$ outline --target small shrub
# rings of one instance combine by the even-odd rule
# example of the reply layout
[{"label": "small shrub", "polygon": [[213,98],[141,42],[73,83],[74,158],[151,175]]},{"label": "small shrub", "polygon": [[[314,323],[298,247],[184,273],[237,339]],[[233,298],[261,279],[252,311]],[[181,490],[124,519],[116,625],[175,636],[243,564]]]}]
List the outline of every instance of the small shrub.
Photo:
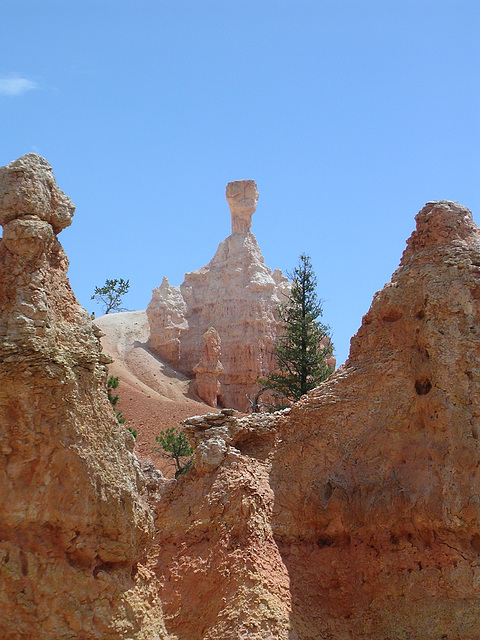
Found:
[{"label": "small shrub", "polygon": [[113,389],[117,389],[119,385],[119,377],[109,376],[107,383],[107,392],[108,398],[115,412],[115,415],[119,424],[124,424],[126,420],[123,416],[121,411],[116,409],[116,405],[119,399],[119,395],[113,395],[112,392]]},{"label": "small shrub", "polygon": [[[118,394],[113,395],[113,390],[118,388],[119,384],[119,378],[114,376],[110,376],[107,381],[107,393],[108,399],[114,410],[116,418],[119,424],[124,425],[126,421],[125,417],[123,417],[122,412],[116,409],[117,401],[118,403],[119,398]],[[134,429],[130,427],[126,427],[134,437],[136,439],[138,432]]]},{"label": "small shrub", "polygon": [[172,460],[175,465],[175,478],[187,472],[191,467],[193,463],[191,457],[184,463],[183,459],[192,455],[193,450],[189,443],[185,433],[173,427],[171,427],[159,433],[155,440],[159,443],[160,447],[153,447],[153,451],[161,454],[165,458]]}]

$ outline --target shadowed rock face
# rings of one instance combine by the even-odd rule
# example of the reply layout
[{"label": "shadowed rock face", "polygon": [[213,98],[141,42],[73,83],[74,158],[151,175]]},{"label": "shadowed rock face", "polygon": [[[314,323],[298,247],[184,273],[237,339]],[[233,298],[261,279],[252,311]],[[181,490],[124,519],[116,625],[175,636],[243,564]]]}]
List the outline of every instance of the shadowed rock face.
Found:
[{"label": "shadowed rock face", "polygon": [[211,327],[217,331],[222,345],[221,362],[224,370],[219,374],[220,389],[218,395],[220,405],[245,410],[249,404],[245,394],[253,395],[258,389],[258,378],[271,372],[275,365],[273,350],[279,328],[275,311],[289,289],[288,280],[276,269],[274,273],[266,266],[255,236],[250,232],[251,221],[258,199],[258,192],[254,180],[243,180],[227,184],[226,195],[232,217],[232,234],[221,243],[209,264],[199,270],[186,274],[184,282],[178,287],[170,286],[165,277],[160,287],[153,290],[147,312],[150,328],[149,348],[180,372],[192,377],[201,358],[205,331]]},{"label": "shadowed rock face", "polygon": [[[480,563],[480,340],[480,233],[467,209],[453,202],[428,203],[417,216],[417,225],[393,279],[376,296],[352,344],[349,360],[335,374],[284,414],[243,418],[222,414],[187,420],[187,429],[197,445],[195,473],[160,515],[164,529],[159,539],[157,571],[168,579],[163,603],[173,631],[190,640],[245,637],[290,640],[353,638],[358,639],[408,638],[465,640],[480,637],[479,599]],[[173,532],[187,543],[180,548],[175,545]],[[210,594],[208,606],[200,608],[201,596]],[[188,578],[193,566],[197,568],[195,584]],[[212,543],[217,552],[209,556]]]},{"label": "shadowed rock face", "polygon": [[158,638],[162,629],[161,614],[152,607],[152,592],[144,585],[148,572],[140,564],[153,529],[152,514],[141,496],[145,481],[134,456],[132,436],[117,423],[106,396],[106,357],[101,354],[99,336],[87,313],[77,302],[66,277],[68,261],[55,235],[70,224],[75,207],[56,185],[52,171],[45,159],[31,153],[0,169],[0,222],[3,226],[3,238],[0,242],[0,602],[0,630],[2,638]]}]

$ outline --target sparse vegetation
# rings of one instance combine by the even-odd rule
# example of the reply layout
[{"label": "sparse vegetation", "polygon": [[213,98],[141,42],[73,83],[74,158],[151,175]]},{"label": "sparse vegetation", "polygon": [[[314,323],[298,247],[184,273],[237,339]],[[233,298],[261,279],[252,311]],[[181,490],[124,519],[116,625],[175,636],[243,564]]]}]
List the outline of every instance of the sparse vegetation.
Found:
[{"label": "sparse vegetation", "polygon": [[[114,395],[113,394],[112,390],[117,389],[119,385],[119,377],[109,376],[107,383],[107,392],[108,398],[114,410],[117,420],[120,424],[124,425],[126,420],[123,416],[121,411],[117,410],[116,407],[119,398],[118,394]],[[128,426],[126,428],[133,436],[136,439],[138,431]]]},{"label": "sparse vegetation", "polygon": [[188,457],[192,455],[193,450],[189,443],[185,433],[173,427],[170,427],[160,433],[155,439],[159,443],[160,447],[154,447],[153,451],[159,453],[165,458],[172,460],[176,469],[175,474],[175,478],[182,474],[186,473],[192,465],[193,461]]},{"label": "sparse vegetation", "polygon": [[110,376],[107,381],[107,392],[108,398],[115,412],[115,415],[119,424],[125,424],[125,419],[120,411],[117,410],[116,407],[119,398],[118,394],[114,395],[112,390],[117,389],[119,385],[119,377]]},{"label": "sparse vegetation", "polygon": [[117,279],[106,279],[105,284],[100,287],[95,287],[94,293],[91,297],[91,299],[104,306],[104,313],[127,311],[128,309],[122,307],[122,297],[128,293],[130,286],[129,280]]},{"label": "sparse vegetation", "polygon": [[[250,404],[248,412],[252,413],[271,412],[275,411],[283,407],[277,403],[277,405],[269,396],[267,400],[261,400],[262,395],[266,392],[271,390],[269,386],[263,386],[253,395],[252,399],[247,393],[245,395]],[[261,383],[266,381],[260,379],[259,382]]]},{"label": "sparse vegetation", "polygon": [[[299,264],[289,276],[293,282],[288,300],[278,308],[278,314],[283,326],[283,332],[279,338],[275,348],[275,354],[277,362],[277,370],[259,382],[266,388],[272,390],[278,400],[277,409],[286,405],[285,401],[295,401],[328,377],[333,371],[333,367],[327,365],[326,359],[334,350],[328,334],[329,328],[317,319],[323,315],[322,305],[316,294],[316,278],[308,255],[302,254],[299,259]],[[253,409],[258,411],[258,399]]]}]

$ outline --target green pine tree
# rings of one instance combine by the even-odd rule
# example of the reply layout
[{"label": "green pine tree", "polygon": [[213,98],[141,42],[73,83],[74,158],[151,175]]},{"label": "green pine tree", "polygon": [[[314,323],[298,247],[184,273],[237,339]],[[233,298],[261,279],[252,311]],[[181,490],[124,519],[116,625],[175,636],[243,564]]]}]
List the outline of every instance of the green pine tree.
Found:
[{"label": "green pine tree", "polygon": [[117,279],[106,279],[105,284],[100,287],[95,287],[94,294],[91,298],[104,306],[104,313],[127,311],[127,309],[122,306],[122,297],[128,293],[130,286],[129,280]]},{"label": "green pine tree", "polygon": [[323,314],[322,305],[316,294],[316,278],[308,255],[302,254],[299,259],[299,264],[289,276],[292,281],[292,287],[288,300],[279,307],[278,314],[283,326],[283,330],[275,347],[275,354],[277,362],[277,370],[261,381],[266,387],[272,390],[279,399],[285,399],[290,402],[296,400],[323,381],[333,372],[333,367],[327,365],[326,359],[333,353],[333,346],[329,337],[329,327],[318,320]]},{"label": "green pine tree", "polygon": [[161,447],[154,447],[151,451],[159,453],[164,457],[170,459],[174,462],[176,470],[175,474],[175,478],[187,472],[192,465],[192,459],[190,458],[184,463],[185,458],[192,455],[193,450],[189,443],[185,433],[173,427],[170,427],[160,433],[155,439]]}]

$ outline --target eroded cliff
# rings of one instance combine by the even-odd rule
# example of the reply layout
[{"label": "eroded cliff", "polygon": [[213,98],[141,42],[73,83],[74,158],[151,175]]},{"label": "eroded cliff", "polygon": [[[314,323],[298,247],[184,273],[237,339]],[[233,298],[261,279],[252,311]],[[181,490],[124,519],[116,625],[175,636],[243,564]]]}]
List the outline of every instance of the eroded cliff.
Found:
[{"label": "eroded cliff", "polygon": [[[0,170],[0,221],[4,227],[0,255],[0,631],[7,640],[30,638],[225,640],[407,640],[469,640],[480,637],[480,443],[480,232],[467,208],[451,202],[428,203],[417,216],[417,227],[390,282],[377,294],[352,343],[349,359],[335,374],[291,408],[279,413],[241,417],[230,409],[186,420],[185,427],[195,448],[193,470],[177,480],[166,481],[150,466],[142,471],[132,452],[132,436],[116,421],[106,396],[106,357],[101,354],[97,331],[71,291],[66,278],[67,260],[55,235],[70,223],[74,206],[56,186],[48,163],[30,154]],[[214,396],[221,359],[219,336],[210,331],[205,352],[194,361]],[[243,234],[245,220],[239,217],[237,231]]]},{"label": "eroded cliff", "polygon": [[56,235],[71,222],[75,206],[56,185],[51,168],[43,158],[31,153],[0,169],[0,222],[4,228],[0,248],[0,633],[4,639],[98,638],[113,639],[166,637],[154,586],[148,585],[149,573],[141,564],[153,534],[153,515],[142,496],[146,482],[133,452],[133,437],[116,421],[106,395],[106,357],[101,354],[99,335],[86,311],[78,304],[66,278],[68,262]]}]

